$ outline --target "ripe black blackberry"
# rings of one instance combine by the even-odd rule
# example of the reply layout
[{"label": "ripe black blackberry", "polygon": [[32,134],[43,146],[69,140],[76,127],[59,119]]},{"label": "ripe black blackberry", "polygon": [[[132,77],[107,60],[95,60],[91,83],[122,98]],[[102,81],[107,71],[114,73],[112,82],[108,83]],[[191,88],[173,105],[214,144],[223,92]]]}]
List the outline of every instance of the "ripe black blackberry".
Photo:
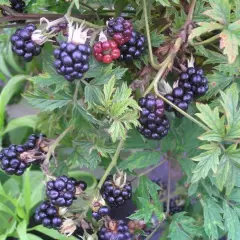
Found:
[{"label": "ripe black blackberry", "polygon": [[22,56],[26,62],[30,62],[33,58],[34,56],[38,56],[41,52],[41,50],[42,46],[35,43],[32,39],[32,34],[36,29],[35,25],[33,24],[28,24],[22,29],[17,29],[15,33],[11,36],[12,49],[15,54],[19,56]]},{"label": "ripe black blackberry", "polygon": [[0,153],[1,168],[8,174],[10,175],[14,174],[19,176],[23,174],[25,170],[29,167],[32,162],[41,162],[41,153],[43,153],[42,149],[40,148],[35,152],[30,150],[32,150],[37,147],[37,146],[39,139],[45,137],[45,135],[41,134],[38,136],[34,134],[30,135],[27,141],[24,145],[16,145],[12,144],[7,148],[2,149]]},{"label": "ripe black blackberry", "polygon": [[64,207],[62,206],[68,207],[72,204],[74,199],[76,199],[76,195],[81,193],[81,192],[86,190],[86,183],[82,181],[77,181],[76,179],[67,177],[68,176],[61,176],[56,179],[57,180],[48,181],[47,184],[46,194],[51,203],[57,206]]},{"label": "ripe black blackberry", "polygon": [[69,25],[69,32],[73,32],[73,34],[69,34],[68,42],[61,42],[60,47],[54,50],[54,55],[55,59],[54,65],[58,73],[59,74],[64,76],[67,81],[71,82],[76,79],[80,79],[83,77],[84,73],[88,71],[89,67],[89,57],[91,53],[91,47],[86,43],[87,37],[87,30],[82,31],[83,27],[81,25],[79,29],[74,29],[72,25]]},{"label": "ripe black blackberry", "polygon": [[118,173],[117,173],[113,176],[110,175],[104,183],[100,191],[103,198],[110,207],[118,207],[124,204],[126,200],[127,200],[131,199],[132,195],[132,187],[130,182],[126,180],[126,174],[122,172]]},{"label": "ripe black blackberry", "polygon": [[[19,13],[23,13],[24,11],[25,5],[26,5],[24,1],[20,0],[9,0],[10,4],[10,8],[15,11]],[[3,16],[7,16],[8,15],[3,9],[2,12]],[[22,21],[16,21],[20,23],[24,22],[25,21],[20,20]]]},{"label": "ripe black blackberry", "polygon": [[206,77],[205,78],[203,69],[199,68],[195,68],[192,66],[191,66],[187,68],[186,72],[182,72],[180,76],[178,85],[183,88],[185,93],[189,93],[190,94],[194,97],[198,97],[202,96],[207,92],[208,88],[208,81]]},{"label": "ripe black blackberry", "polygon": [[[176,213],[182,212],[184,209],[185,201],[182,197],[178,196],[176,197],[175,197],[171,199],[170,200],[169,211],[169,215],[171,215],[171,216],[175,214]],[[163,204],[163,209],[165,213],[167,209],[167,204],[165,201]]]},{"label": "ripe black blackberry", "polygon": [[158,179],[154,179],[153,182],[157,184],[161,188],[158,193],[159,193],[159,196],[160,198],[164,196],[165,194],[166,196],[167,187],[167,183],[160,178]]},{"label": "ripe black blackberry", "polygon": [[108,21],[107,24],[107,31],[108,35],[114,39],[119,45],[123,45],[125,43],[129,41],[132,35],[133,28],[132,23],[128,20],[126,20],[122,17],[116,17],[118,18],[113,18]]},{"label": "ripe black blackberry", "polygon": [[139,105],[142,109],[140,113],[140,116],[139,121],[141,125],[137,128],[140,133],[148,139],[159,140],[166,136],[168,134],[169,126],[169,122],[167,118],[164,114],[164,103],[161,99],[157,98],[151,94],[149,94],[145,97],[143,97],[139,99]]},{"label": "ripe black blackberry", "polygon": [[102,206],[98,208],[99,209],[92,212],[92,217],[95,218],[96,221],[98,221],[102,218],[109,215],[110,213],[110,208],[107,206]]},{"label": "ripe black blackberry", "polygon": [[36,222],[37,223],[42,224],[44,227],[58,229],[60,228],[63,222],[62,218],[59,216],[58,209],[52,204],[48,201],[43,201],[37,209],[36,209],[34,218]]},{"label": "ripe black blackberry", "polygon": [[136,59],[140,58],[145,49],[145,37],[141,34],[137,32],[133,31],[130,40],[121,46],[120,47],[121,54],[120,56],[120,60],[127,61],[133,61],[131,60]]},{"label": "ripe black blackberry", "polygon": [[119,221],[113,220],[109,220],[111,221],[105,222],[105,223],[100,229],[98,233],[99,240],[131,240],[131,234],[130,234],[128,226],[124,221],[120,220]]}]

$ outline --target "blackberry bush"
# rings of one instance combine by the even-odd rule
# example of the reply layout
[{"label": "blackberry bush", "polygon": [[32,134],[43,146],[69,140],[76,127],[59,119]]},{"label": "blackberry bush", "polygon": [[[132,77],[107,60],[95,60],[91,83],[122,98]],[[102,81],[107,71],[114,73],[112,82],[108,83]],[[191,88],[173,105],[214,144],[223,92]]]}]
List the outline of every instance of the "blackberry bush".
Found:
[{"label": "blackberry bush", "polygon": [[146,95],[148,96],[139,99],[139,105],[141,108],[140,116],[139,121],[141,125],[138,128],[138,130],[144,137],[155,140],[160,140],[168,134],[169,126],[169,122],[167,118],[164,114],[164,103],[161,99],[157,98],[151,94]]},{"label": "blackberry bush", "polygon": [[105,222],[105,223],[101,228],[98,233],[99,240],[104,240],[121,239],[130,240],[131,238],[131,234],[130,234],[128,226],[124,221],[120,220],[116,221],[117,220],[111,220],[107,222]]},{"label": "blackberry bush", "polygon": [[38,56],[41,52],[41,50],[42,46],[35,43],[32,39],[32,35],[35,30],[36,30],[36,26],[33,24],[29,24],[27,25],[21,29],[17,29],[15,33],[11,36],[12,49],[15,54],[19,56],[23,57],[24,61],[28,62],[32,61],[32,60],[34,56]]},{"label": "blackberry bush", "polygon": [[128,42],[127,42],[121,46],[120,47],[121,56],[120,54],[120,60],[127,61],[125,62],[131,61],[135,59],[139,59],[145,50],[145,37],[141,34],[138,32],[133,31],[132,34],[132,35]]},{"label": "blackberry bush", "polygon": [[77,197],[74,195],[80,194],[81,192],[86,190],[86,183],[82,181],[76,181],[76,179],[67,177],[68,176],[61,176],[54,180],[48,181],[47,184],[46,194],[51,203],[57,206],[59,206],[64,207],[62,206],[69,207]]},{"label": "blackberry bush", "polygon": [[40,205],[36,210],[35,215],[35,219],[36,223],[39,223],[43,225],[44,227],[51,228],[59,229],[61,226],[63,222],[63,220],[59,215],[58,209],[52,204],[48,201],[45,201],[40,204]]},{"label": "blackberry bush", "polygon": [[128,20],[126,20],[122,17],[119,17],[114,19],[115,18],[110,19],[107,23],[107,31],[108,35],[114,39],[119,45],[123,45],[125,43],[129,41],[132,35],[133,29],[132,23]]},{"label": "blackberry bush", "polygon": [[124,204],[126,200],[127,200],[131,199],[132,195],[132,187],[130,182],[126,180],[126,174],[122,173],[118,173],[113,176],[108,176],[107,180],[105,181],[101,190],[101,193],[103,198],[109,206],[114,207],[118,207]]}]

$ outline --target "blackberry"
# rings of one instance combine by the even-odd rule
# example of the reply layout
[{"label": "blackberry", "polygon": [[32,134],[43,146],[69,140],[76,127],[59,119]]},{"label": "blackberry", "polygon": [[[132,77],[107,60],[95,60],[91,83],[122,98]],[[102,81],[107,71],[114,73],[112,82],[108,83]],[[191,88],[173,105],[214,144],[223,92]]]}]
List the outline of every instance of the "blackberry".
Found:
[{"label": "blackberry", "polygon": [[[175,197],[171,199],[170,200],[169,211],[169,215],[174,215],[176,213],[182,212],[184,209],[185,200],[182,197],[178,196],[176,197]],[[165,213],[167,209],[167,204],[165,201],[163,204],[163,209]]]},{"label": "blackberry", "polygon": [[105,222],[105,223],[100,229],[98,233],[99,240],[131,240],[131,235],[129,231],[128,225],[122,220],[117,221],[115,220],[110,220],[109,222]]},{"label": "blackberry", "polygon": [[71,82],[75,80],[76,79],[80,79],[83,77],[84,73],[88,71],[89,67],[89,58],[91,51],[91,47],[87,44],[80,44],[78,45],[73,43],[61,42],[60,47],[54,50],[54,56],[56,60],[55,59],[54,65],[56,69],[59,74],[64,76],[67,81]]},{"label": "blackberry", "polygon": [[[24,1],[20,0],[9,0],[10,2],[10,8],[15,11],[19,13],[23,13],[24,11],[25,5],[26,5]],[[7,16],[8,14],[3,10],[2,9],[2,14],[3,16]],[[25,22],[21,20],[16,22],[20,23]],[[13,22],[15,21],[10,21]]]},{"label": "blackberry", "polygon": [[93,211],[92,213],[92,217],[94,218],[98,221],[102,218],[109,215],[110,213],[110,208],[107,206],[101,206],[97,211]]},{"label": "blackberry", "polygon": [[127,200],[131,199],[132,195],[132,187],[130,182],[126,180],[126,174],[120,173],[121,174],[116,174],[113,176],[108,176],[107,180],[104,183],[100,191],[103,198],[110,207],[118,207],[124,204],[126,200]]},{"label": "blackberry", "polygon": [[23,57],[26,62],[31,62],[34,56],[38,56],[41,52],[41,50],[42,46],[36,44],[32,39],[32,34],[36,29],[35,25],[33,24],[28,24],[22,29],[17,29],[15,33],[12,35],[11,39],[12,47],[12,51],[17,55]]},{"label": "blackberry", "polygon": [[140,58],[145,49],[145,37],[141,34],[137,32],[133,31],[130,40],[121,46],[120,47],[121,54],[120,56],[120,60],[127,61],[133,61],[131,60],[136,59]]},{"label": "blackberry", "polygon": [[64,206],[68,207],[72,204],[74,199],[76,199],[75,195],[77,194],[77,190],[84,191],[86,188],[86,183],[82,181],[77,181],[76,179],[67,177],[63,175],[54,180],[47,182],[47,185],[46,194],[51,203],[57,206],[63,207]]},{"label": "blackberry", "polygon": [[160,99],[150,94],[149,94],[145,97],[143,97],[139,99],[139,105],[142,109],[140,113],[140,116],[139,121],[141,125],[137,128],[140,133],[144,136],[149,139],[159,140],[166,136],[168,134],[169,126],[169,122],[167,118],[164,114],[164,102]]},{"label": "blackberry", "polygon": [[60,228],[63,222],[63,218],[59,217],[58,209],[52,204],[48,201],[43,201],[37,209],[36,209],[34,218],[36,222],[37,223],[42,224],[44,227],[58,229]]},{"label": "blackberry", "polygon": [[110,19],[107,23],[107,31],[108,35],[114,39],[119,45],[123,45],[125,43],[129,41],[132,35],[133,29],[132,23],[128,20],[126,20],[122,17],[117,17],[119,18],[114,18]]},{"label": "blackberry", "polygon": [[179,80],[179,86],[183,88],[185,92],[185,93],[189,93],[193,95],[193,97],[197,97],[202,96],[207,92],[208,88],[208,81],[206,77],[204,76],[204,72],[202,68],[200,68],[188,67],[186,71],[186,72],[181,73]]}]

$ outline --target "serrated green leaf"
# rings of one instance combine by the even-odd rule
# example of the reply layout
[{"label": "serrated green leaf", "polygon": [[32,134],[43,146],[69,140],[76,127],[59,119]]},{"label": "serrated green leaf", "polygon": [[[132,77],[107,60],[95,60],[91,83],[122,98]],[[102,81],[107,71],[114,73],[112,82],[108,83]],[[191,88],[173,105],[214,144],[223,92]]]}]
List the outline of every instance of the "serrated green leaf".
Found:
[{"label": "serrated green leaf", "polygon": [[173,240],[179,239],[180,240],[193,240],[195,236],[196,237],[201,237],[202,235],[202,229],[198,226],[197,225],[196,221],[192,218],[184,215],[186,214],[185,212],[181,212],[181,213],[174,214],[172,221],[170,225],[168,238],[172,239]]},{"label": "serrated green leaf", "polygon": [[141,151],[142,152],[138,152],[132,153],[130,157],[120,163],[119,168],[124,170],[127,169],[132,172],[133,170],[138,169],[145,168],[149,166],[154,165],[160,162],[160,154],[159,152]]},{"label": "serrated green leaf", "polygon": [[204,228],[206,233],[210,238],[217,239],[219,238],[218,228],[224,230],[223,221],[221,214],[223,213],[223,210],[222,209],[216,201],[212,198],[206,198],[201,201],[203,207],[204,215]]},{"label": "serrated green leaf", "polygon": [[[170,7],[171,6],[171,2],[168,0],[155,0],[155,1],[165,7]],[[174,3],[179,4],[179,0],[173,0]]]},{"label": "serrated green leaf", "polygon": [[198,181],[202,178],[206,178],[210,170],[211,170],[215,173],[216,173],[218,168],[219,162],[219,157],[221,153],[221,150],[219,146],[218,145],[210,144],[209,145],[205,145],[211,150],[205,151],[207,152],[202,153],[196,157],[193,158],[194,161],[198,161],[198,163],[193,171],[193,175],[192,180],[193,183]]},{"label": "serrated green leaf", "polygon": [[153,31],[151,33],[151,43],[153,47],[159,47],[164,41],[164,36],[163,34],[159,34],[158,35],[157,30]]}]

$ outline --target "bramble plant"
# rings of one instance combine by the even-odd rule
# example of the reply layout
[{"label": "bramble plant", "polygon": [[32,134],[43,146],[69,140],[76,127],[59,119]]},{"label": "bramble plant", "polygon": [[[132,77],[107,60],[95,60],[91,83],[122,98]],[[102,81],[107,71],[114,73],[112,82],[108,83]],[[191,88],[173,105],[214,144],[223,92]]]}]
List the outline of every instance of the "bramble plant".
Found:
[{"label": "bramble plant", "polygon": [[[54,239],[116,240],[165,239],[178,240],[218,239],[240,240],[240,137],[239,78],[240,64],[239,48],[240,42],[240,2],[227,0],[74,0],[70,1],[58,0],[0,0],[1,17],[0,68],[1,89],[0,98],[0,181],[0,240],[17,238],[21,240]],[[21,117],[13,117],[10,110],[13,103],[20,109]],[[30,108],[36,108],[35,115],[24,113]]]}]

